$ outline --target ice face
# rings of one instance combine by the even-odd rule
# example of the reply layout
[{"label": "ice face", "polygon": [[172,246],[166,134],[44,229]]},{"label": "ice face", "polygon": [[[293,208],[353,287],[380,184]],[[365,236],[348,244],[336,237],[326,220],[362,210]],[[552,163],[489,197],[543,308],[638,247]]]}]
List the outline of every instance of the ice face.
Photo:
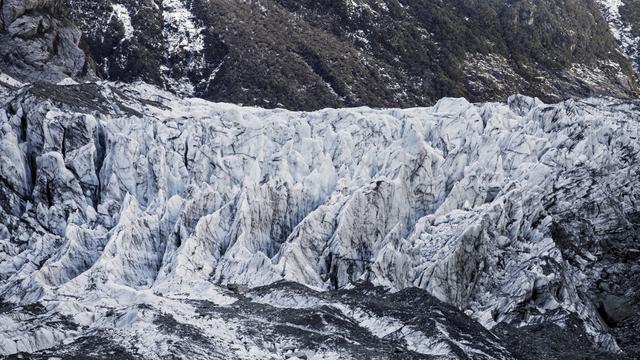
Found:
[{"label": "ice face", "polygon": [[[49,86],[49,99],[36,87],[24,90],[0,111],[1,191],[0,292],[4,301],[25,305],[45,299],[81,299],[82,305],[155,302],[159,293],[192,294],[207,289],[212,297],[218,285],[243,284],[253,287],[288,279],[320,290],[347,288],[363,280],[395,290],[418,287],[466,312],[489,329],[499,323],[529,324],[558,319],[567,314],[577,315],[600,348],[615,351],[619,349],[592,304],[590,288],[608,263],[599,261],[605,250],[597,244],[611,231],[634,232],[632,216],[638,213],[638,102],[607,99],[591,99],[547,105],[535,99],[515,95],[506,103],[472,104],[463,99],[443,99],[431,108],[373,110],[366,108],[296,112],[250,108],[176,97],[145,84],[127,85],[104,83],[96,85]],[[52,333],[28,350],[52,346],[68,335]],[[567,244],[567,229],[579,229],[586,223],[599,231],[577,232],[579,243]],[[367,326],[396,321],[364,315],[353,318]],[[6,343],[3,352],[22,351],[19,345]],[[68,101],[70,93],[83,101]]]}]

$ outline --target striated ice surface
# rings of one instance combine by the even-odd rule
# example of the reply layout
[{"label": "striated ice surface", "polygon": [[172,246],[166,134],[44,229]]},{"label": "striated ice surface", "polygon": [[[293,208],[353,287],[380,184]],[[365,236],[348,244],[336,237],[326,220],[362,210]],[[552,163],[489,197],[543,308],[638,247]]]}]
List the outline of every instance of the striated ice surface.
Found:
[{"label": "striated ice surface", "polygon": [[[4,302],[25,306],[39,301],[48,304],[38,323],[21,317],[20,312],[1,315],[0,353],[29,352],[53,347],[82,336],[82,328],[61,329],[47,325],[43,317],[64,316],[82,327],[143,338],[157,336],[153,309],[169,309],[172,317],[196,327],[227,346],[238,336],[233,324],[217,318],[202,318],[186,299],[230,306],[237,300],[220,285],[258,287],[286,279],[318,290],[349,289],[356,283],[369,282],[396,291],[414,286],[463,311],[489,329],[501,322],[519,325],[540,323],[572,314],[580,318],[593,341],[605,350],[618,351],[588,292],[599,271],[598,248],[590,245],[570,256],[555,233],[558,224],[587,221],[603,231],[619,229],[640,206],[637,182],[639,143],[638,102],[593,98],[550,105],[528,97],[514,96],[506,103],[472,104],[463,99],[443,99],[431,108],[397,109],[329,109],[310,113],[249,108],[176,97],[146,85],[97,84],[24,88],[0,112],[0,296]],[[434,325],[434,334],[423,334],[398,319],[304,293],[285,296],[277,292],[250,295],[252,306],[297,309],[330,307],[377,337],[400,336],[414,353],[451,358],[454,348],[481,358],[503,358],[460,340],[453,341],[443,322]],[[233,351],[241,358],[268,358],[264,345],[248,343]],[[153,350],[150,359],[166,357],[171,351],[148,343],[140,348]]]}]

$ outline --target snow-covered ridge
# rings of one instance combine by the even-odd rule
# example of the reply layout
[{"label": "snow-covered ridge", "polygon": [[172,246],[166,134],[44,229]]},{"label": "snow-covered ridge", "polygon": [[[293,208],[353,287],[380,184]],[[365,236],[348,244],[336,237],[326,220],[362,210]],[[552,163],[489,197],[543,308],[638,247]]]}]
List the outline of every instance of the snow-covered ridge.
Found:
[{"label": "snow-covered ridge", "polygon": [[[637,183],[640,128],[637,102],[608,99],[591,99],[546,105],[535,99],[515,95],[506,103],[472,104],[463,99],[443,99],[431,108],[373,110],[366,108],[296,112],[241,107],[195,99],[181,99],[149,86],[106,84],[27,89],[0,113],[0,177],[5,185],[0,191],[0,249],[0,294],[7,303],[27,304],[44,299],[78,299],[84,304],[121,302],[109,294],[122,291],[142,305],[151,294],[189,294],[227,284],[265,285],[284,279],[321,289],[348,288],[355,282],[368,281],[396,290],[416,286],[465,311],[489,329],[499,323],[530,324],[578,316],[601,349],[619,350],[597,311],[589,289],[608,265],[597,261],[604,253],[598,245],[607,232],[629,232],[630,216],[640,210],[640,188]],[[600,231],[580,238],[574,251],[557,234],[563,226],[591,223]],[[281,306],[293,308],[307,306],[303,296]],[[381,321],[351,313],[362,325]]]}]

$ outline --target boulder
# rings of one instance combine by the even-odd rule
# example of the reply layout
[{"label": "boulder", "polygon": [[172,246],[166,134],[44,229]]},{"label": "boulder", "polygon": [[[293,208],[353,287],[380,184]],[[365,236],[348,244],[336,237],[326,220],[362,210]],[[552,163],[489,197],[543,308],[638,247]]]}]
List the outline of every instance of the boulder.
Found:
[{"label": "boulder", "polygon": [[22,16],[14,21],[8,28],[7,30],[12,36],[27,39],[35,37],[41,28],[43,24],[43,16]]},{"label": "boulder", "polygon": [[599,302],[598,311],[605,322],[611,327],[615,327],[629,317],[634,314],[633,301],[627,297],[614,295],[607,295]]}]

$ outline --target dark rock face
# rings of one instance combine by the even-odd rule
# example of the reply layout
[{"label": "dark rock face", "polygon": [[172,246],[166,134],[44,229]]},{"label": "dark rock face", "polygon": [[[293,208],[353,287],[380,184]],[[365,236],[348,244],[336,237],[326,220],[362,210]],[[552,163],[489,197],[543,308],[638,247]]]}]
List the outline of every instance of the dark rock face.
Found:
[{"label": "dark rock face", "polygon": [[[175,91],[219,101],[303,110],[348,106],[404,107],[430,104],[445,96],[462,96],[474,101],[501,100],[516,92],[551,100],[595,95],[632,96],[636,90],[635,77],[628,60],[622,53],[594,1],[485,1],[458,0],[445,2],[417,1],[406,4],[397,0],[315,1],[267,0],[259,3],[230,1],[124,0],[117,2],[68,0],[69,7],[83,32],[87,50],[96,62],[103,77],[123,81],[144,80]],[[118,7],[126,10],[124,16],[116,11]],[[634,16],[629,9],[626,16]]]},{"label": "dark rock face", "polygon": [[110,1],[88,1],[68,0],[68,9],[74,14],[74,19],[83,32],[83,41],[89,54],[94,58],[98,66],[100,75],[105,78],[116,79],[127,82],[137,80],[161,84],[160,69],[163,43],[162,34],[163,21],[160,9],[161,2],[154,0],[136,0],[128,1],[126,7],[131,23],[135,25],[135,32],[129,34]]},{"label": "dark rock face", "polygon": [[66,78],[91,80],[95,78],[91,59],[86,56],[84,51],[79,48],[81,33],[71,22],[63,5],[60,1],[51,0],[30,0],[26,1],[8,0],[0,3],[2,12],[0,23],[0,69],[14,77],[28,82],[43,81],[56,83]]},{"label": "dark rock face", "polygon": [[584,359],[605,360],[614,358],[630,360],[634,358],[632,354],[620,354],[614,355],[596,350],[591,346],[585,329],[575,317],[570,316],[562,320],[562,327],[555,323],[544,323],[533,325],[529,325],[517,328],[503,323],[494,328],[493,332],[503,340],[516,358],[524,360],[535,360],[539,359],[554,360],[580,360]]},{"label": "dark rock face", "polygon": [[98,72],[104,78],[129,82],[139,80],[162,86],[173,91],[189,95],[204,95],[208,87],[208,79],[226,53],[224,46],[217,38],[204,38],[202,26],[189,11],[190,4],[181,0],[125,0],[114,2],[101,0],[97,1],[67,0],[68,6],[83,31],[83,41],[89,54],[94,58],[98,66]]},{"label": "dark rock face", "polygon": [[[554,226],[553,237],[560,246],[563,256],[576,266],[585,270],[592,278],[585,290],[591,297],[603,322],[610,328],[622,350],[631,356],[640,356],[638,345],[638,310],[640,310],[640,252],[638,240],[638,234],[640,230],[640,214],[634,209],[628,207],[623,194],[628,192],[635,193],[629,198],[637,200],[637,193],[629,181],[638,174],[636,153],[621,149],[629,165],[629,176],[619,176],[617,189],[611,191],[611,187],[601,187],[600,184],[616,178],[602,169],[581,172],[577,174],[576,180],[568,186],[558,187],[559,193],[568,195],[576,199],[572,204],[556,202],[557,197],[551,198],[547,210],[556,217],[558,223]],[[604,217],[615,221],[595,220]],[[583,190],[576,189],[584,186]]]}]

